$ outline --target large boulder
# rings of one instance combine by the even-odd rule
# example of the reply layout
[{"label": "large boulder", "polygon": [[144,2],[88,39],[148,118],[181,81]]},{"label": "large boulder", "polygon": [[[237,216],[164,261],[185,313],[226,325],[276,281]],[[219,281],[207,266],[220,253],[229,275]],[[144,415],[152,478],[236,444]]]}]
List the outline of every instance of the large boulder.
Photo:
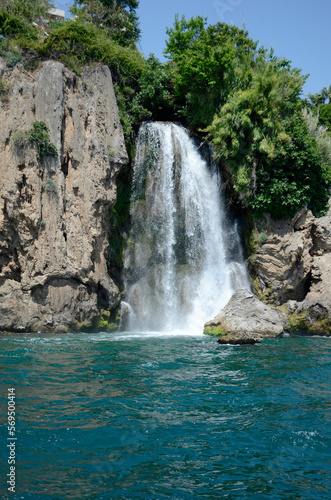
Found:
[{"label": "large boulder", "polygon": [[[204,333],[224,337],[220,342],[231,343],[254,343],[262,340],[263,337],[275,337],[289,330],[290,326],[286,316],[284,313],[263,303],[252,293],[247,290],[242,289],[236,291],[230,300],[220,313],[212,320],[206,323],[204,327]],[[227,337],[230,333],[233,337]]]}]

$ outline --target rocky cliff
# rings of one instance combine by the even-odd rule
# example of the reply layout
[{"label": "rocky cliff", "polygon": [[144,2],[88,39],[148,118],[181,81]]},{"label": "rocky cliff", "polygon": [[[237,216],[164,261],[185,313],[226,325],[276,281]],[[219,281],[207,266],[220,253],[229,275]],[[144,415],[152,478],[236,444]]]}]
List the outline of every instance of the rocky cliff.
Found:
[{"label": "rocky cliff", "polygon": [[[1,103],[0,152],[0,330],[19,331],[63,331],[96,325],[101,316],[119,304],[119,292],[107,271],[107,254],[110,210],[116,199],[116,176],[127,158],[110,71],[107,67],[86,68],[80,78],[59,63],[51,61],[46,62],[32,75],[28,75],[18,66],[11,72],[0,59],[0,76],[9,89]],[[15,140],[20,132],[29,130],[34,121],[42,121],[49,127],[51,141],[57,147],[58,157],[45,156],[38,160],[35,145]]]},{"label": "rocky cliff", "polygon": [[312,333],[331,334],[331,205],[327,216],[319,218],[314,217],[307,209],[300,210],[292,220],[275,221],[267,217],[260,229],[260,245],[256,253],[249,258],[249,266],[255,278],[255,293],[267,302],[281,306],[287,313],[293,328],[306,330]]}]

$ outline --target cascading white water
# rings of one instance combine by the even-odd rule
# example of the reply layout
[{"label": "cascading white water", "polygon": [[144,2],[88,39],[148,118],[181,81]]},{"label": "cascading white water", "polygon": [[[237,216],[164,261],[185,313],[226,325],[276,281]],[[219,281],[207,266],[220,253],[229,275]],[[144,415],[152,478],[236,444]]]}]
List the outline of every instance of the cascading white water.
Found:
[{"label": "cascading white water", "polygon": [[185,128],[171,123],[152,122],[144,124],[139,130],[133,178],[133,189],[131,203],[131,215],[132,225],[124,258],[124,275],[126,298],[134,312],[130,317],[131,329],[140,331],[151,330],[167,331],[178,330],[202,331],[203,324],[218,314],[237,288],[250,288],[242,256],[236,227],[227,219],[221,195],[220,180],[215,169],[208,166]]}]

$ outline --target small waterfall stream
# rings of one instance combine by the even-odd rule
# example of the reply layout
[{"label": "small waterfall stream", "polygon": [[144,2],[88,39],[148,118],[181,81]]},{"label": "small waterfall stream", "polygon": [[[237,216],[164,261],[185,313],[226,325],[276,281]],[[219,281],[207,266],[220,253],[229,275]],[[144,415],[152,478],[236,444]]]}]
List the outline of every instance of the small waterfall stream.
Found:
[{"label": "small waterfall stream", "polygon": [[183,330],[190,331],[202,331],[203,324],[219,312],[237,288],[250,288],[241,252],[239,238],[235,225],[228,220],[221,194],[220,180],[215,169],[207,165],[185,128],[169,123],[152,122],[144,124],[139,130],[133,177],[133,189],[131,201],[131,213],[132,225],[126,248],[124,262],[125,300],[131,305],[133,312],[130,318],[130,329],[138,331],[154,330],[161,331]]}]

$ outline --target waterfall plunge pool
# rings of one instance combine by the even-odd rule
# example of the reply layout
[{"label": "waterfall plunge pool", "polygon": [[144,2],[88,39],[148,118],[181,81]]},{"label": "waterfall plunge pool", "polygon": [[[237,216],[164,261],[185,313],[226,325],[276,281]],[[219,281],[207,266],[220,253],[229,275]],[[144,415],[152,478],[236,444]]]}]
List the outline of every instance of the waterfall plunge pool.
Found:
[{"label": "waterfall plunge pool", "polygon": [[330,406],[331,338],[305,337],[267,340],[256,346],[221,346],[206,336],[130,332],[114,334],[0,335],[2,407],[4,411],[8,387],[16,387],[17,447],[17,494],[6,495],[5,483],[7,426],[1,425],[2,480],[0,498],[32,500],[199,500],[240,499],[329,500],[331,488],[331,411]]}]

